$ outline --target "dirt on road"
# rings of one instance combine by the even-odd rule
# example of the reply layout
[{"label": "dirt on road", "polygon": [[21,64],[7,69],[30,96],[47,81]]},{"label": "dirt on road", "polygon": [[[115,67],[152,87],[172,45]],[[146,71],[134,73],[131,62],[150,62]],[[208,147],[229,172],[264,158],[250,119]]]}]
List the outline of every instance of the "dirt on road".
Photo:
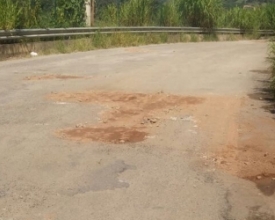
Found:
[{"label": "dirt on road", "polygon": [[143,141],[149,132],[148,127],[157,127],[162,119],[172,117],[176,113],[178,114],[191,105],[194,105],[202,103],[204,99],[196,97],[187,97],[158,93],[160,94],[140,94],[142,93],[131,94],[115,92],[111,93],[101,92],[83,92],[81,93],[59,93],[50,95],[49,98],[55,101],[60,102],[96,103],[105,106],[107,110],[101,113],[100,123],[90,127],[86,125],[76,125],[75,128],[67,129],[58,132],[58,135],[68,138],[79,140],[90,140],[124,144],[129,143]]},{"label": "dirt on road", "polygon": [[275,159],[274,140],[272,135],[275,130],[275,121],[270,117],[264,118],[247,111],[244,118],[241,110],[253,106],[252,102],[249,97],[225,97],[207,96],[203,97],[181,96],[171,95],[162,93],[154,94],[107,92],[78,92],[76,93],[58,93],[49,95],[49,99],[60,102],[94,103],[105,106],[105,110],[100,113],[101,117],[99,123],[94,125],[78,124],[73,127],[58,131],[57,135],[61,137],[79,141],[98,141],[110,143],[121,144],[140,142],[146,139],[147,136],[157,134],[157,129],[164,120],[186,120],[182,115],[191,114],[195,118],[200,131],[206,133],[209,139],[205,147],[212,150],[207,159],[213,160],[219,168],[223,169],[235,175],[245,179],[254,180],[253,176],[260,178],[262,180],[271,179],[270,188],[266,191],[274,193],[275,189],[275,185],[272,180],[274,173]]}]

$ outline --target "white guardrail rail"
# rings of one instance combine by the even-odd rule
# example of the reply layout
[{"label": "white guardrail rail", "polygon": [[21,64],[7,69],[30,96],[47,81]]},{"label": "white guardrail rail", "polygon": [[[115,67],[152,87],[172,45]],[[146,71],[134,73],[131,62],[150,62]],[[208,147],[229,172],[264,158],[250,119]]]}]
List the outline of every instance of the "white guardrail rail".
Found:
[{"label": "white guardrail rail", "polygon": [[[138,34],[147,33],[175,33],[173,34],[181,33],[192,34],[190,33],[199,34],[205,34],[209,33],[220,34],[243,34],[247,32],[245,30],[229,28],[217,28],[210,31],[202,28],[192,27],[168,27],[150,26],[145,27],[93,27],[71,28],[58,28],[36,29],[26,29],[4,30],[0,30],[0,42],[3,41],[15,40],[37,38],[54,38],[59,37],[82,36],[87,36],[92,35],[98,33],[104,34],[125,33],[134,33]],[[274,36],[275,32],[271,30],[260,30],[256,32],[262,36]]]}]

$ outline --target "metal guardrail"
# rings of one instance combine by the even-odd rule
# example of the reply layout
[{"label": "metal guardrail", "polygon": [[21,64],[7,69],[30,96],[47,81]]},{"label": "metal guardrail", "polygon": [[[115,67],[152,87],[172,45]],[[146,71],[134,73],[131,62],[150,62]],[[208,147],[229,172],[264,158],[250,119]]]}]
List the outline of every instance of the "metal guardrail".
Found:
[{"label": "metal guardrail", "polygon": [[[71,36],[84,36],[93,35],[97,33],[107,34],[122,33],[135,33],[139,34],[144,33],[184,33],[189,34],[193,33],[198,34],[205,34],[210,32],[202,28],[192,27],[157,27],[149,26],[147,27],[94,27],[72,28],[60,28],[38,29],[29,29],[7,30],[0,30],[0,41],[15,40],[23,39],[40,38],[70,37]],[[245,32],[244,30],[232,28],[218,28],[211,30],[211,33],[222,34],[244,34]],[[271,30],[259,30],[258,34],[266,36],[271,36],[275,35],[275,32]]]}]

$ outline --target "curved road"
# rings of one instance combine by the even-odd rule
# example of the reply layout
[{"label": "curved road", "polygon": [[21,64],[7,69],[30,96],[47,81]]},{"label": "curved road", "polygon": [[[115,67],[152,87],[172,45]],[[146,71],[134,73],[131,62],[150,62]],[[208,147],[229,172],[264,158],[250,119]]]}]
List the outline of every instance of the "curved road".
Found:
[{"label": "curved road", "polygon": [[63,55],[56,55],[0,62],[0,219],[29,220],[33,219],[78,220],[215,220],[270,220],[275,219],[275,159],[274,138],[275,124],[272,113],[272,104],[265,89],[269,75],[267,69],[269,65],[266,61],[268,43],[264,41],[241,41],[237,42],[194,43],[158,45],[103,50]]}]

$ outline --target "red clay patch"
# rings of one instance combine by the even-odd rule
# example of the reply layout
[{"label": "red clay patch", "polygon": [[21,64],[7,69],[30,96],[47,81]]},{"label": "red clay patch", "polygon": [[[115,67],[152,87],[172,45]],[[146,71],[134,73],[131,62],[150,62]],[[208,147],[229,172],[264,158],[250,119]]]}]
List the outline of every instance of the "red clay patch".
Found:
[{"label": "red clay patch", "polygon": [[68,138],[73,140],[84,141],[89,141],[89,140],[101,142],[113,143],[117,144],[130,143],[134,143],[142,141],[146,138],[147,133],[137,129],[139,128],[111,127],[96,128],[94,127],[83,127],[81,128],[69,129],[61,131],[60,134]]},{"label": "red clay patch", "polygon": [[131,143],[143,141],[148,133],[148,127],[157,126],[161,119],[179,112],[191,106],[202,103],[204,100],[203,98],[187,96],[189,97],[173,95],[169,95],[161,93],[155,94],[147,94],[135,93],[131,94],[115,92],[82,92],[80,93],[63,93],[51,94],[49,98],[58,101],[89,103],[97,103],[108,107],[108,110],[102,113],[102,120],[97,126],[68,129],[58,132],[63,137],[76,140],[88,140],[115,143]]},{"label": "red clay patch", "polygon": [[[261,102],[246,98],[241,103],[237,96],[237,99],[232,102],[228,99],[226,99],[227,104],[225,109],[223,106],[221,100],[216,102],[218,106],[216,109],[214,102],[212,106],[215,107],[210,111],[208,111],[208,119],[209,124],[206,123],[207,119],[203,120],[200,126],[206,132],[211,131],[208,135],[214,134],[208,145],[209,146],[208,151],[203,157],[215,162],[216,166],[234,175],[247,180],[253,181],[262,192],[265,195],[272,195],[275,191],[274,171],[275,165],[275,152],[274,143],[275,121],[270,114],[263,112],[261,108],[262,104]],[[202,106],[205,114],[208,110]],[[239,102],[238,106],[233,104]],[[213,115],[209,115],[211,111]],[[209,150],[213,149],[211,153]]]}]

